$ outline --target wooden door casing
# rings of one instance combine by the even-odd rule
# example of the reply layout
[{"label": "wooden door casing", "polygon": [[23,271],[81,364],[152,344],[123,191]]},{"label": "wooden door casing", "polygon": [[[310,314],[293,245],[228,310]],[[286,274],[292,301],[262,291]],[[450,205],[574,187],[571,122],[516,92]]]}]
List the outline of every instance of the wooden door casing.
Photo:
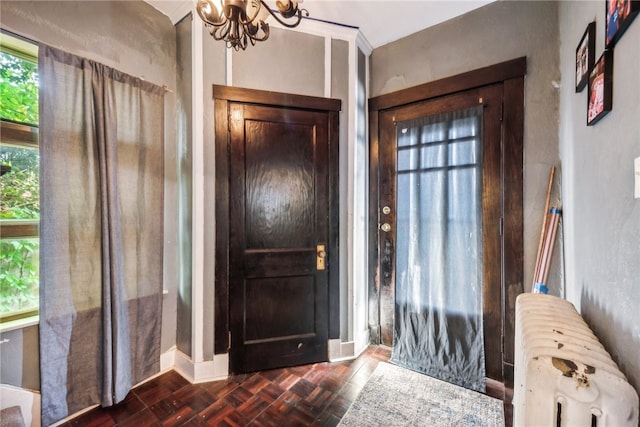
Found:
[{"label": "wooden door casing", "polygon": [[380,201],[389,190],[379,179],[386,171],[380,161],[380,143],[385,131],[380,123],[383,113],[388,110],[495,84],[502,85],[503,91],[501,120],[500,165],[500,205],[502,223],[499,252],[501,261],[500,272],[500,295],[501,329],[493,332],[502,336],[502,372],[505,386],[513,388],[513,369],[516,296],[523,291],[523,192],[524,79],[527,59],[523,57],[369,99],[370,159],[369,178],[370,182],[369,205],[369,304],[368,311],[370,335],[373,342],[381,342],[383,326],[393,321],[386,313],[389,306],[384,302],[392,294],[390,274],[383,271],[383,265],[393,249],[389,244],[379,242],[379,227],[384,221],[381,211],[383,205]]}]

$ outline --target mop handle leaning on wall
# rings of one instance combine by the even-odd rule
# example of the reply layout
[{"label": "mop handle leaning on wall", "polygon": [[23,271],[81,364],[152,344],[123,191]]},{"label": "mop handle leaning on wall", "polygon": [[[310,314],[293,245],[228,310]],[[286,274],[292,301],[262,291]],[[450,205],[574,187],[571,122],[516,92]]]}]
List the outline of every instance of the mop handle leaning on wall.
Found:
[{"label": "mop handle leaning on wall", "polygon": [[562,210],[558,208],[551,208],[549,211],[550,214],[546,228],[545,238],[543,250],[540,259],[540,268],[535,278],[533,293],[548,293],[547,283],[557,232],[560,218],[562,214]]},{"label": "mop handle leaning on wall", "polygon": [[536,262],[534,272],[532,287],[532,291],[534,293],[536,284],[540,269],[541,258],[544,241],[545,234],[551,194],[554,177],[555,170],[555,166],[552,166],[550,172],[546,197],[546,200],[542,224],[542,228],[540,236],[538,249],[536,257]]}]

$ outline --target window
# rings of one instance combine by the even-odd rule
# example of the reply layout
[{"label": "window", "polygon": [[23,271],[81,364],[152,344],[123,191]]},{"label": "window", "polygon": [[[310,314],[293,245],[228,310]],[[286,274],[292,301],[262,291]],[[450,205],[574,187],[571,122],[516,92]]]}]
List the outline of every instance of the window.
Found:
[{"label": "window", "polygon": [[37,315],[39,299],[39,157],[38,142],[38,87],[37,46],[2,33],[0,41],[0,164],[1,168],[0,185],[0,322],[7,322]]}]

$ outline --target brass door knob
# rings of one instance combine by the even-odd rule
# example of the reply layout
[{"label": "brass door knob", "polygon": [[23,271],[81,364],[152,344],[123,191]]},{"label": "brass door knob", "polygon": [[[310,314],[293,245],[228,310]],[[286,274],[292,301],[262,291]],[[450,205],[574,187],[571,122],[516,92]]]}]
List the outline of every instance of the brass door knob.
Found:
[{"label": "brass door knob", "polygon": [[326,266],[325,260],[326,256],[325,245],[318,244],[316,250],[316,264],[317,270],[325,270]]}]

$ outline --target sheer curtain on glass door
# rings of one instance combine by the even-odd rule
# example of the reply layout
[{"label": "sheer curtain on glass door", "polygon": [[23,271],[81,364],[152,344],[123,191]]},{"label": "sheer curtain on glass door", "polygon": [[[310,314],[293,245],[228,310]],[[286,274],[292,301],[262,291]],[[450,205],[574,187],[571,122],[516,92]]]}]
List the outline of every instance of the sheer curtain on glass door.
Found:
[{"label": "sheer curtain on glass door", "polygon": [[392,362],[465,387],[480,391],[485,391],[485,367],[482,313],[482,106],[397,123],[397,206],[395,328]]}]

